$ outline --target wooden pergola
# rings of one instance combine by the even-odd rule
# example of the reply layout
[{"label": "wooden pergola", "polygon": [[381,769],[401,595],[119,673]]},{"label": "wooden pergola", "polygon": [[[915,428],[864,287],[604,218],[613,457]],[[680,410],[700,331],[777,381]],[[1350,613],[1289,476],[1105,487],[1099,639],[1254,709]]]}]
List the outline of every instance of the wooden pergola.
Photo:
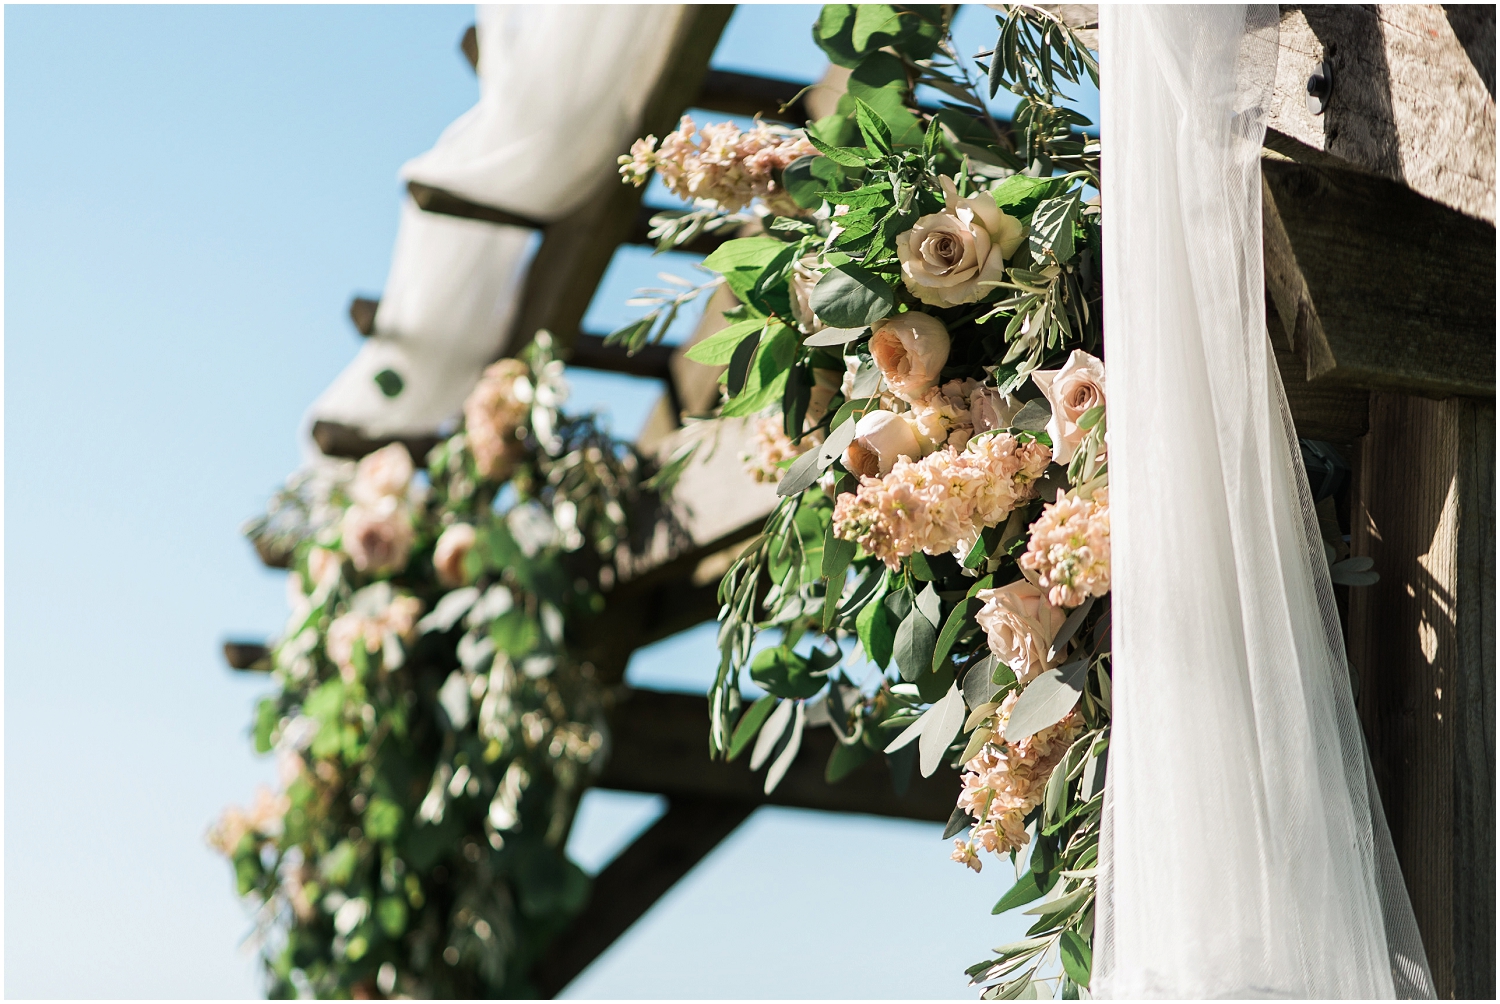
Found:
[{"label": "wooden pergola", "polygon": [[[1494,997],[1494,350],[1495,346],[1494,7],[1283,6],[1275,103],[1263,160],[1268,326],[1299,435],[1335,444],[1354,471],[1337,508],[1353,553],[1373,556],[1380,583],[1339,595],[1367,741],[1440,996]],[[944,822],[955,804],[952,775],[917,778],[897,797],[886,770],[874,760],[832,786],[822,778],[833,735],[812,729],[792,769],[769,798],[744,763],[712,763],[707,756],[708,703],[701,697],[633,690],[622,681],[632,651],[717,616],[716,582],[741,544],[757,532],[774,499],[773,486],[756,486],[738,467],[736,443],[725,442],[683,476],[666,533],[621,568],[587,657],[610,692],[613,753],[597,786],[666,796],[668,810],[596,878],[590,903],[532,973],[541,993],[554,996],[762,803]],[[717,372],[682,359],[682,347],[658,346],[630,355],[581,328],[582,317],[619,244],[646,244],[651,214],[638,190],[611,178],[583,212],[546,225],[413,182],[411,196],[425,211],[539,229],[543,237],[503,354],[515,354],[538,329],[548,328],[569,365],[659,379],[665,390],[638,445],[664,458],[689,434],[680,417],[712,410],[718,395]],[[806,84],[710,70],[710,58],[734,7],[689,7],[639,129],[662,136],[688,107],[801,123],[840,81],[800,97]],[[381,445],[348,428],[319,423],[313,434],[325,454],[354,457]],[[355,299],[349,314],[361,333],[371,334],[377,300]],[[1054,7],[1085,33],[1097,26],[1092,6]],[[1306,97],[1314,74],[1332,82],[1324,111],[1315,114]],[[259,645],[226,645],[230,664],[246,668],[265,652]],[[689,344],[718,329],[724,300],[713,300]],[[704,252],[724,239],[721,231],[685,249]],[[461,47],[478,64],[472,28]]]}]

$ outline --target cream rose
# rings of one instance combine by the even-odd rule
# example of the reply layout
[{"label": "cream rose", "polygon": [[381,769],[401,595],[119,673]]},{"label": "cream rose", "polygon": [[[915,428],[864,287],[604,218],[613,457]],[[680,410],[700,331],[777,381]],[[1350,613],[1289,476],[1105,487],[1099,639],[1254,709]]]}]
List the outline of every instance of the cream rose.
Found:
[{"label": "cream rose", "polygon": [[1009,666],[1023,686],[1051,666],[1046,656],[1052,642],[1067,616],[1065,611],[1050,604],[1042,590],[1028,581],[1020,580],[996,589],[981,590],[974,595],[985,605],[976,613],[976,622],[986,631],[990,650],[997,658]]},{"label": "cream rose", "polygon": [[373,503],[350,506],[343,519],[341,529],[343,550],[349,556],[357,570],[373,575],[399,572],[405,568],[414,538],[414,531],[408,510],[397,498],[386,496]]},{"label": "cream rose", "polygon": [[436,575],[440,583],[454,589],[466,583],[465,561],[476,540],[476,529],[468,523],[456,523],[445,529],[438,539],[434,553],[433,562]]},{"label": "cream rose", "polygon": [[811,305],[811,297],[814,289],[823,274],[813,267],[816,263],[816,255],[807,255],[794,263],[792,272],[789,278],[789,285],[792,313],[802,334],[811,334],[827,326],[816,315]]},{"label": "cream rose", "polygon": [[1087,433],[1076,425],[1080,417],[1092,408],[1105,405],[1105,371],[1101,360],[1080,350],[1074,350],[1065,365],[1058,370],[1032,372],[1032,380],[1051,404],[1052,416],[1046,430],[1053,443],[1055,461],[1064,464],[1069,462]]},{"label": "cream rose", "polygon": [[354,480],[351,486],[351,495],[356,502],[372,503],[383,497],[405,495],[410,485],[414,472],[414,464],[406,447],[400,443],[392,443],[360,459],[357,466]]},{"label": "cream rose", "polygon": [[846,450],[845,465],[851,472],[862,477],[882,477],[890,472],[899,456],[917,461],[922,455],[921,444],[906,418],[889,411],[875,410],[858,419],[855,429],[855,437]]},{"label": "cream rose", "polygon": [[874,360],[892,391],[902,399],[911,402],[918,400],[937,383],[950,351],[950,338],[945,326],[936,318],[923,312],[910,311],[881,320],[872,335],[870,346]]},{"label": "cream rose", "polygon": [[1022,223],[1000,210],[990,195],[982,193],[972,198],[960,198],[952,179],[941,178],[946,204],[943,211],[919,218],[909,232],[897,236],[897,249],[907,290],[926,304],[949,307],[982,300],[994,287],[981,284],[1002,279],[1004,260],[1014,254],[1023,237]]}]

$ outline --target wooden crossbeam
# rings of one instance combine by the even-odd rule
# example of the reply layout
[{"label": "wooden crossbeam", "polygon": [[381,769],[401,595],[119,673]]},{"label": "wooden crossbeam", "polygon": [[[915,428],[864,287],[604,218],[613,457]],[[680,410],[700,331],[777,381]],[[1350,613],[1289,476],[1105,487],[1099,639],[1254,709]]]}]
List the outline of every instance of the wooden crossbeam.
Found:
[{"label": "wooden crossbeam", "polygon": [[552,941],[544,955],[534,966],[530,975],[540,998],[553,998],[607,949],[688,872],[721,843],[754,809],[746,803],[705,798],[672,798],[666,813],[594,879],[588,902],[573,923]]}]

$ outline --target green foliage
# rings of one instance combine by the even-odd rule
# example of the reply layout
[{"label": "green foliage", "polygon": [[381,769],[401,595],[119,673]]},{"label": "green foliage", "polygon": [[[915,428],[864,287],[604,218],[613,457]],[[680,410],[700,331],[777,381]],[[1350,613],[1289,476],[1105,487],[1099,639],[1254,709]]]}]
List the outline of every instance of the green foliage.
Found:
[{"label": "green foliage", "polygon": [[[605,746],[599,698],[579,650],[596,607],[598,574],[625,535],[641,472],[636,457],[587,419],[568,418],[555,409],[560,371],[543,332],[521,370],[534,387],[522,452],[500,470],[486,472],[464,436],[445,441],[427,457],[428,491],[392,494],[397,513],[412,529],[412,547],[395,568],[371,575],[340,550],[339,521],[360,475],[343,470],[314,484],[295,477],[250,532],[288,547],[303,590],[292,628],[272,652],[274,695],[257,706],[253,733],[257,750],[278,755],[286,790],[224,815],[211,837],[232,861],[237,889],[257,906],[271,996],[527,997],[529,967],[587,898],[588,878],[562,854],[576,799]],[[438,581],[434,560],[439,536],[459,523],[473,528],[473,547],[459,565],[464,582]],[[496,508],[507,480],[514,501]]]}]

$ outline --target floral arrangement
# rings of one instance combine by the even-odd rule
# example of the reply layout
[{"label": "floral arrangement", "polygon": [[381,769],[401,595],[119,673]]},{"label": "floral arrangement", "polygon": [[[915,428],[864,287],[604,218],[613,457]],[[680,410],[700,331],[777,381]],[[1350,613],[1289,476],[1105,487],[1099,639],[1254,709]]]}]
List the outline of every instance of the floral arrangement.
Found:
[{"label": "floral arrangement", "polygon": [[[778,484],[779,505],[721,582],[720,665],[710,696],[712,752],[733,759],[748,751],[772,790],[797,754],[804,729],[826,724],[839,738],[826,773],[832,783],[873,756],[885,756],[900,787],[914,766],[930,776],[945,762],[956,768],[953,859],[979,872],[988,855],[1009,857],[1019,877],[995,912],[1033,904],[1029,936],[968,970],[985,998],[1033,997],[1037,988],[1074,998],[1090,982],[1094,880],[1110,728],[1108,448],[1099,282],[1099,150],[1088,120],[1061,105],[1060,87],[1098,76],[1094,58],[1067,25],[1037,7],[1002,5],[996,49],[976,59],[979,77],[954,50],[946,8],[832,4],[822,7],[813,35],[831,61],[852,71],[835,113],[800,130],[683,124],[659,143],[647,136],[620,162],[624,180],[638,184],[654,169],[677,194],[696,200],[690,225],[664,220],[657,231],[664,248],[733,218],[759,233],[726,242],[703,263],[738,299],[725,328],[689,349],[688,359],[723,368],[720,416],[752,423],[748,471]],[[649,341],[685,293],[613,336],[631,347]],[[1012,123],[995,122],[984,103],[1003,85],[1021,99]],[[746,706],[739,687],[745,670],[767,695]],[[940,108],[919,106],[918,87],[941,94]]]},{"label": "floral arrangement", "polygon": [[464,404],[462,428],[430,452],[420,469],[400,443],[387,446],[356,463],[335,461],[295,478],[248,531],[260,550],[288,564],[292,617],[269,659],[276,692],[259,704],[254,729],[256,749],[277,756],[280,791],[261,790],[248,810],[228,809],[209,838],[232,862],[240,894],[254,903],[271,996],[515,997],[529,995],[529,965],[584,902],[589,879],[562,854],[579,793],[602,760],[607,740],[591,666],[574,655],[578,633],[601,604],[598,583],[627,535],[627,515],[640,488],[638,458],[585,417],[560,414],[567,388],[544,331],[521,358],[491,365]]}]

